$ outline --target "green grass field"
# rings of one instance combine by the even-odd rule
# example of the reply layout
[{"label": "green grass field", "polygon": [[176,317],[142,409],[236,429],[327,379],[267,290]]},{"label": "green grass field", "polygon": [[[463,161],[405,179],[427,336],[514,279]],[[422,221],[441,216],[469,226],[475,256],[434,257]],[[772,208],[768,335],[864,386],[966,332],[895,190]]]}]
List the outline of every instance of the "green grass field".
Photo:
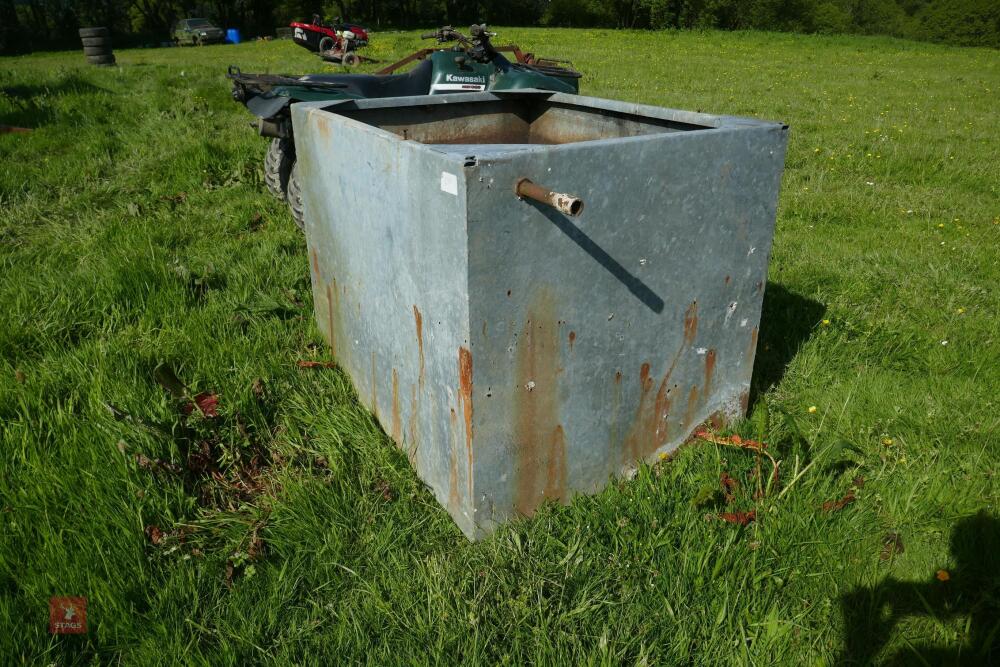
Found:
[{"label": "green grass field", "polygon": [[[585,75],[583,93],[679,108],[786,121],[791,133],[756,369],[753,414],[736,427],[741,436],[764,439],[781,462],[779,488],[756,500],[755,457],[745,450],[704,442],[567,507],[551,506],[475,545],[466,541],[335,369],[300,369],[298,360],[330,360],[314,322],[305,244],[284,206],[265,193],[260,168],[266,144],[248,128],[246,110],[231,101],[223,69],[232,62],[247,71],[304,72],[329,68],[291,42],[117,52],[119,68],[90,68],[78,52],[4,59],[0,68],[0,124],[33,127],[32,134],[0,134],[0,655],[3,663],[614,664],[864,664],[873,661],[934,664],[1000,663],[1000,287],[1000,54],[877,38],[513,29],[500,34],[539,54],[570,58]],[[48,598],[58,594],[89,598],[87,635],[48,635]],[[410,34],[377,34],[369,54],[388,61],[424,44]],[[216,394],[218,418],[184,414],[185,397]],[[757,520],[743,527],[718,519],[719,512],[755,510]],[[723,472],[738,481],[731,502],[721,497]]]}]

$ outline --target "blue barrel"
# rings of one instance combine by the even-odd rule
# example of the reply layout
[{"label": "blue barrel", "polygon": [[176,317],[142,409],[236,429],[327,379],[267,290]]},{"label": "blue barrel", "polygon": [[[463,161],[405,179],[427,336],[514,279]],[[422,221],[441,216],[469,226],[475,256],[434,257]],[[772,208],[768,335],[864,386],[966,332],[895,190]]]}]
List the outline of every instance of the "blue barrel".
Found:
[{"label": "blue barrel", "polygon": [[230,28],[226,30],[226,43],[237,44],[241,42],[241,37],[239,29],[234,28]]}]

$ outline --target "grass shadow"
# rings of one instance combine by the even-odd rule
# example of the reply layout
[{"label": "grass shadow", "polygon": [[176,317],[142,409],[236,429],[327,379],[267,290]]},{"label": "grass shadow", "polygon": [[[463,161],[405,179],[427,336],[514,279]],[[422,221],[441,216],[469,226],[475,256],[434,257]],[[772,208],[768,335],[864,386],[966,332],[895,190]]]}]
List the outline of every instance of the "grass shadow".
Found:
[{"label": "grass shadow", "polygon": [[[875,663],[894,665],[930,664],[937,665],[1000,665],[1000,521],[983,510],[976,515],[962,519],[954,527],[951,536],[952,569],[944,582],[934,578],[925,582],[907,582],[888,577],[870,588],[858,588],[842,596],[841,605],[845,626],[845,646],[840,661],[841,665],[865,665]],[[915,645],[905,641],[907,647],[881,656],[892,637],[893,629],[904,618],[924,615],[942,622],[959,617],[967,619],[966,644],[956,646]]]},{"label": "grass shadow", "polygon": [[0,100],[5,100],[10,106],[12,110],[6,113],[0,113],[0,125],[29,128],[33,129],[51,123],[56,115],[51,104],[46,103],[44,98],[105,92],[112,92],[107,89],[93,84],[74,74],[69,74],[54,82],[22,85],[13,85],[0,87]]},{"label": "grass shadow", "polygon": [[766,288],[762,308],[761,321],[751,387],[749,405],[751,409],[759,397],[780,382],[788,366],[806,340],[813,334],[825,314],[826,308],[823,304],[790,291],[779,283],[769,282]]}]

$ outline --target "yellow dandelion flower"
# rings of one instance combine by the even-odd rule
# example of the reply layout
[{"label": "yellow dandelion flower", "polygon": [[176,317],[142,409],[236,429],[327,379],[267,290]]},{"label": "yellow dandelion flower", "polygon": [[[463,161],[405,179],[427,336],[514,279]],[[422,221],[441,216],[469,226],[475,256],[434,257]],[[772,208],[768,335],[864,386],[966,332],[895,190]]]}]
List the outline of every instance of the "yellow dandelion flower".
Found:
[{"label": "yellow dandelion flower", "polygon": [[818,406],[813,405],[808,408],[808,412],[811,414],[816,413],[818,408],[816,407]]},{"label": "yellow dandelion flower", "polygon": [[894,444],[894,440],[892,438],[886,437],[881,440],[883,445],[887,446],[891,446]]},{"label": "yellow dandelion flower", "polygon": [[957,314],[964,314],[966,308],[960,307],[956,310]]},{"label": "yellow dandelion flower", "polygon": [[823,326],[827,326],[830,324],[830,320],[828,319],[823,319],[821,323]]},{"label": "yellow dandelion flower", "polygon": [[660,452],[658,456],[660,461],[666,460],[668,456],[666,452]]}]

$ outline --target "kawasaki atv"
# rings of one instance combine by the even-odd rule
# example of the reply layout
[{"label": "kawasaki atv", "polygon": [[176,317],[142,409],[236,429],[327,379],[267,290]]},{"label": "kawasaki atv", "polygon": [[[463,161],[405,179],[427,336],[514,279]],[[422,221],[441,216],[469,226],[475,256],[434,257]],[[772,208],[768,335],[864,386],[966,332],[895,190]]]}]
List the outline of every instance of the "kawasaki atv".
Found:
[{"label": "kawasaki atv", "polygon": [[[555,61],[530,58],[532,62],[510,62],[490,44],[491,34],[483,24],[470,27],[471,37],[467,37],[447,26],[421,36],[425,39],[435,38],[439,43],[458,42],[454,48],[410,55],[405,61],[427,57],[405,74],[381,75],[355,74],[312,74],[299,77],[245,74],[231,66],[227,75],[233,82],[232,96],[258,118],[255,125],[260,135],[272,138],[264,164],[265,182],[271,194],[287,200],[298,227],[302,227],[301,199],[295,172],[295,151],[290,106],[298,101],[318,101],[396,97],[494,90],[538,89],[578,94],[580,73]],[[521,51],[508,48],[520,57]]]}]

